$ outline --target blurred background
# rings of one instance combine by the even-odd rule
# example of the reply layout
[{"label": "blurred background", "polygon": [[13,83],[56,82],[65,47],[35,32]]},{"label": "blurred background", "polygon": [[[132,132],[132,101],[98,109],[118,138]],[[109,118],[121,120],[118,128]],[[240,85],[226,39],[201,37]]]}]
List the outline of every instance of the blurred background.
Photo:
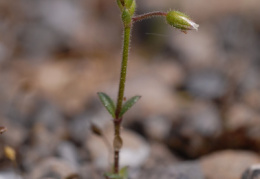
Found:
[{"label": "blurred background", "polygon": [[[260,161],[260,42],[260,0],[220,0],[216,1],[202,0],[137,0],[137,14],[153,11],[167,11],[171,8],[186,13],[200,26],[198,32],[189,32],[185,34],[167,25],[163,18],[154,18],[134,24],[125,96],[129,98],[134,95],[142,95],[141,100],[125,115],[122,132],[124,143],[120,160],[122,166],[129,166],[130,178],[135,179],[167,178],[180,179],[239,179],[246,168]],[[0,0],[0,124],[9,130],[0,136],[0,179],[77,179],[96,179],[103,178],[102,173],[109,170],[112,162],[111,145],[107,142],[112,140],[113,131],[111,118],[99,101],[96,93],[102,91],[116,100],[121,59],[122,27],[119,12],[115,0]],[[6,151],[6,145],[15,151],[16,158],[12,161]],[[103,131],[103,138],[92,133],[91,125]]]}]

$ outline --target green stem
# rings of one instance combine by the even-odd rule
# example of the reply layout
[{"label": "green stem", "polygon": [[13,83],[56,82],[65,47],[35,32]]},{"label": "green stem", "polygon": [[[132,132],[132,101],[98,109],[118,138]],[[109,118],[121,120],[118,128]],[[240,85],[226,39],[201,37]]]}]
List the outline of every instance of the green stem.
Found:
[{"label": "green stem", "polygon": [[[121,69],[120,78],[119,89],[118,93],[117,104],[114,122],[114,130],[115,134],[114,135],[115,137],[119,136],[120,138],[120,129],[122,118],[123,117],[119,118],[119,116],[122,106],[124,96],[124,92],[126,79],[127,68],[129,51],[130,38],[131,30],[131,24],[127,25],[125,25],[124,30],[123,52],[122,56]],[[119,150],[114,148],[114,172],[116,175],[119,171]]]},{"label": "green stem", "polygon": [[121,68],[120,81],[118,94],[117,103],[116,111],[115,116],[116,114],[116,119],[119,120],[118,117],[120,113],[122,106],[124,95],[125,84],[126,78],[127,69],[128,59],[129,50],[130,38],[131,28],[132,27],[128,26],[124,28],[124,39],[122,59]]},{"label": "green stem", "polygon": [[132,21],[135,22],[140,21],[146,19],[148,19],[152,17],[159,16],[160,17],[161,16],[165,16],[168,14],[166,12],[154,11],[156,12],[151,12],[144,14],[133,17],[132,16]]}]

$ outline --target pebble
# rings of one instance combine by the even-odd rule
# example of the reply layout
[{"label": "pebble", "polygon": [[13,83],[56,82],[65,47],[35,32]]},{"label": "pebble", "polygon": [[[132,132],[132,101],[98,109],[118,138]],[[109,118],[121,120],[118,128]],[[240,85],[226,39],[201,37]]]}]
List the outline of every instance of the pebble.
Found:
[{"label": "pebble", "polygon": [[158,164],[157,166],[153,168],[147,169],[142,170],[137,178],[148,179],[159,179],[157,178],[166,179],[170,179],[168,178],[175,179],[203,179],[205,178],[202,172],[201,167],[197,161],[192,161],[194,162],[181,162],[176,164],[163,167],[162,167]]},{"label": "pebble", "polygon": [[252,165],[260,162],[260,156],[252,152],[245,151],[225,150],[227,151],[222,151],[211,154],[207,156],[202,157],[200,160],[201,167],[204,174],[205,178],[210,179],[240,179],[242,175],[242,174],[246,169]]},{"label": "pebble", "polygon": [[170,120],[167,118],[160,116],[151,116],[151,117],[145,120],[143,126],[144,124],[144,129],[147,136],[148,134],[149,138],[160,141],[162,141],[169,135],[171,128],[171,124],[172,126],[171,120]]},{"label": "pebble", "polygon": [[24,179],[18,174],[16,174],[18,173],[12,170],[6,170],[4,171],[0,171],[0,179]]},{"label": "pebble", "polygon": [[190,93],[196,97],[204,98],[209,99],[213,99],[221,97],[224,95],[227,89],[226,81],[224,76],[219,73],[220,72],[209,70],[203,70],[205,71],[200,71],[192,74],[188,77],[187,84],[187,88]]},{"label": "pebble", "polygon": [[[150,151],[150,148],[146,141],[139,135],[129,130],[125,129],[124,128],[121,132],[122,137],[123,141],[123,146],[120,151],[120,165],[123,166],[135,167],[139,167],[148,159]],[[113,161],[113,155],[112,144],[114,131],[113,130],[109,130],[104,132],[105,139],[95,135],[91,135],[87,138],[86,143],[86,147],[89,152],[90,155],[93,163],[97,168],[106,169],[110,167],[112,165]]]},{"label": "pebble", "polygon": [[66,141],[62,141],[58,146],[56,151],[57,155],[66,161],[70,164],[72,168],[76,170],[79,166],[79,162],[77,161],[79,161],[77,153],[77,149],[76,149],[75,145],[74,145],[70,142]]},{"label": "pebble", "polygon": [[33,179],[45,177],[58,178],[67,178],[71,176],[75,176],[77,173],[78,172],[69,165],[66,160],[60,159],[53,157],[49,157],[51,158],[46,158],[38,163],[32,170],[30,173],[30,176],[29,174],[28,179]]},{"label": "pebble", "polygon": [[242,179],[259,179],[260,177],[260,165],[258,164],[256,164],[249,167],[249,168],[245,170],[241,178]]},{"label": "pebble", "polygon": [[211,150],[212,144],[210,141],[216,140],[219,135],[222,134],[223,129],[222,128],[222,124],[217,107],[212,103],[205,101],[197,101],[191,104],[182,110],[182,114],[178,121],[174,122],[172,125],[171,131],[167,138],[166,137],[166,142],[171,149],[178,152],[184,156],[193,158],[205,154]]}]

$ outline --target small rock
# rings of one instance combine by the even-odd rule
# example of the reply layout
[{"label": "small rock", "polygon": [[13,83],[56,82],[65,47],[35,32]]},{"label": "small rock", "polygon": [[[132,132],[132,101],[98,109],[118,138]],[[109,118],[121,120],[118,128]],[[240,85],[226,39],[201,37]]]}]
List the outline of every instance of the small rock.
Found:
[{"label": "small rock", "polygon": [[254,109],[259,110],[260,110],[260,93],[258,89],[256,88],[254,88],[254,89],[246,91],[244,95],[243,96],[243,102],[244,100],[246,104],[247,104]]},{"label": "small rock", "polygon": [[12,170],[7,170],[5,171],[0,171],[0,179],[21,179],[23,178],[14,171]]},{"label": "small rock", "polygon": [[58,107],[52,104],[46,103],[47,104],[43,104],[43,107],[42,105],[41,109],[35,117],[36,120],[38,124],[43,124],[46,128],[47,129],[51,132],[55,132],[62,131],[61,127],[62,128],[64,128],[64,119],[60,111],[56,108]]},{"label": "small rock", "polygon": [[210,179],[239,179],[242,175],[243,171],[244,171],[250,166],[256,163],[260,163],[260,157],[256,154],[252,152],[242,151],[227,150],[227,151],[216,152],[216,153],[205,156],[200,159],[200,161],[203,173],[205,174],[205,178]]},{"label": "small rock", "polygon": [[218,98],[224,95],[226,91],[226,83],[225,79],[220,73],[209,70],[207,71],[208,70],[204,71],[200,71],[193,74],[188,78],[187,84],[187,88],[189,92],[195,96],[211,99]]},{"label": "small rock", "polygon": [[163,141],[169,134],[171,129],[171,120],[168,119],[168,118],[157,116],[151,116],[151,117],[145,120],[144,123],[144,127],[146,134],[150,137],[148,138],[154,139],[159,141]]},{"label": "small rock", "polygon": [[240,129],[244,129],[248,130],[251,128],[260,124],[260,121],[258,117],[259,115],[253,110],[249,107],[243,104],[236,104],[232,106],[229,108],[227,115],[226,128],[229,130],[234,131]]},{"label": "small rock", "polygon": [[178,152],[187,157],[191,157],[192,158],[197,157],[206,153],[210,152],[212,147],[212,141],[217,139],[216,138],[220,135],[222,131],[222,125],[220,117],[216,106],[211,103],[203,101],[196,101],[183,111],[183,115],[181,119],[173,124],[170,134],[167,138],[166,142],[170,148]]},{"label": "small rock", "polygon": [[9,145],[15,148],[19,146],[25,141],[28,136],[28,132],[25,128],[25,127],[21,125],[14,122],[8,121],[8,119],[2,118],[0,116],[0,123],[5,125],[5,126],[8,130],[8,132],[4,132],[6,133],[2,136],[1,136],[4,140],[5,141],[5,145]]},{"label": "small rock", "polygon": [[151,143],[150,155],[147,161],[146,162],[145,161],[144,168],[150,168],[157,167],[158,165],[158,163],[160,163],[160,167],[164,166],[167,167],[176,163],[181,159],[179,159],[173,154],[172,153],[164,144],[158,143]]},{"label": "small rock", "polygon": [[34,167],[32,171],[29,175],[28,179],[33,179],[45,177],[64,178],[68,178],[68,177],[76,175],[77,173],[67,162],[66,160],[54,158],[46,158]]},{"label": "small rock", "polygon": [[153,74],[154,77],[163,82],[170,87],[175,86],[177,86],[183,83],[185,77],[185,73],[181,66],[177,63],[172,61],[172,59],[169,59],[169,61],[167,61],[164,59],[159,59],[159,63],[155,63],[149,67],[149,73]]},{"label": "small rock", "polygon": [[260,177],[260,165],[258,164],[256,164],[251,166],[243,173],[242,178],[243,179],[259,179]]},{"label": "small rock", "polygon": [[188,116],[186,122],[186,127],[190,126],[190,128],[191,128],[199,134],[205,137],[212,137],[217,135],[221,132],[222,128],[221,120],[220,117],[219,112],[215,105],[211,103],[206,102],[202,102],[196,101],[191,107],[189,111]]},{"label": "small rock", "polygon": [[57,148],[57,155],[61,157],[63,159],[67,161],[71,166],[73,168],[76,170],[77,169],[79,165],[78,161],[78,157],[77,153],[76,148],[72,143],[65,141],[64,141],[60,143]]},{"label": "small rock", "polygon": [[127,94],[129,94],[129,96],[133,96],[137,94],[141,95],[142,99],[130,110],[129,110],[128,114],[135,116],[139,114],[140,116],[145,117],[149,115],[166,115],[171,116],[175,113],[177,112],[177,107],[178,105],[177,100],[178,102],[177,97],[173,90],[168,87],[163,81],[158,78],[151,77],[151,75],[143,76],[141,77],[139,76],[134,79],[129,80],[128,83]]},{"label": "small rock", "polygon": [[148,169],[141,170],[138,177],[135,178],[150,179],[159,179],[157,178],[164,179],[202,179],[206,178],[204,177],[202,172],[201,167],[197,161],[193,161],[195,162],[183,162],[173,165],[162,167],[159,165],[156,167]]},{"label": "small rock", "polygon": [[193,69],[197,68],[199,69],[207,67],[211,68],[216,66],[214,65],[217,64],[219,59],[217,61],[216,59],[218,54],[216,52],[216,40],[212,30],[212,27],[205,24],[203,24],[203,28],[199,28],[199,33],[189,33],[189,37],[187,39],[187,36],[179,35],[179,31],[173,31],[171,28],[169,33],[173,34],[168,38],[168,42],[173,51],[177,51],[180,53],[183,60],[187,66],[191,67]]},{"label": "small rock", "polygon": [[[137,134],[131,131],[124,129],[121,132],[122,137],[123,141],[123,146],[121,150],[120,151],[120,165],[122,166],[139,167],[145,162],[149,155],[150,148],[149,146],[143,138]],[[86,145],[87,149],[88,149],[94,164],[99,168],[104,169],[106,169],[112,165],[113,161],[113,153],[112,144],[114,131],[112,130],[108,130],[104,132],[105,139],[95,135],[90,135],[87,140]]]}]

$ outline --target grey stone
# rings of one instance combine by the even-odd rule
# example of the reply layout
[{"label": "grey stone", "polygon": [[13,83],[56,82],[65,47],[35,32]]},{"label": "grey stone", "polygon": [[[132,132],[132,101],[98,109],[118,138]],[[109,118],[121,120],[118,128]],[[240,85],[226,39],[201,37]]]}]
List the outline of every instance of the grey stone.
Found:
[{"label": "grey stone", "polygon": [[78,160],[77,150],[76,147],[70,142],[64,141],[60,143],[57,148],[57,152],[58,156],[59,156],[63,159],[67,161],[71,166],[72,167],[76,169],[77,169],[79,165]]},{"label": "grey stone", "polygon": [[187,88],[189,92],[195,96],[199,97],[212,99],[213,98],[217,98],[223,96],[226,91],[226,81],[223,75],[220,74],[220,73],[208,70],[204,71],[202,71],[191,74],[187,82]]},{"label": "grey stone", "polygon": [[17,174],[18,173],[12,170],[7,170],[5,171],[0,171],[0,179],[22,179],[22,177],[21,176]]},{"label": "grey stone", "polygon": [[177,164],[164,167],[160,167],[160,165],[159,165],[156,167],[148,169],[141,170],[138,176],[138,178],[147,179],[159,179],[157,178],[164,179],[170,179],[168,178],[175,179],[204,179],[204,178],[199,162],[195,161],[193,162],[181,162]]},{"label": "grey stone", "polygon": [[245,170],[241,178],[242,179],[259,179],[260,177],[260,164],[256,164],[249,167],[249,168]]}]

